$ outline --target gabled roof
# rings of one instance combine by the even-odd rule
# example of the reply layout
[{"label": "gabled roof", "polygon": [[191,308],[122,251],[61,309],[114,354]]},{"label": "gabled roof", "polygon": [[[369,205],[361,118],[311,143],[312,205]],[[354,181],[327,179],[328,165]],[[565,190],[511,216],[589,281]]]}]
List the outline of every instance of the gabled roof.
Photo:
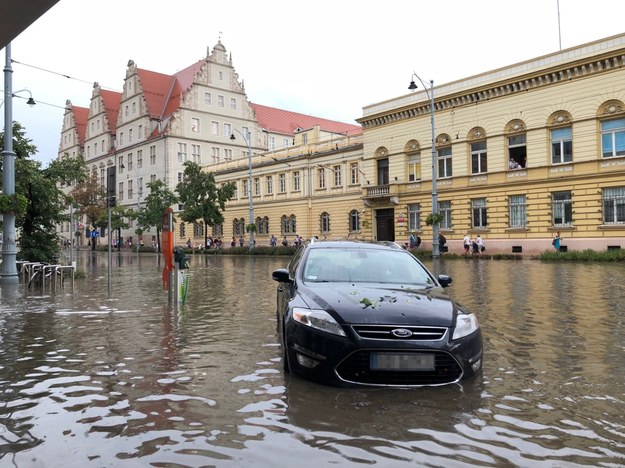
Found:
[{"label": "gabled roof", "polygon": [[72,105],[71,110],[73,114],[74,122],[78,136],[80,146],[84,146],[86,134],[86,130],[89,113],[89,108],[80,107]]},{"label": "gabled roof", "polygon": [[349,135],[362,133],[362,127],[355,125],[344,123],[280,109],[253,103],[250,103],[254,110],[260,126],[273,133],[277,133],[293,135],[297,127],[306,130],[318,125],[324,131]]},{"label": "gabled roof", "polygon": [[115,132],[116,130],[117,122],[122,94],[118,92],[107,90],[100,89],[100,93],[101,97],[102,97],[108,121],[110,132]]},{"label": "gabled roof", "polygon": [[137,74],[139,77],[150,118],[161,119],[173,113],[179,108],[182,98],[183,93],[187,91],[191,86],[196,74],[206,60],[201,60],[197,62],[173,75],[168,75],[142,69],[137,69]]}]

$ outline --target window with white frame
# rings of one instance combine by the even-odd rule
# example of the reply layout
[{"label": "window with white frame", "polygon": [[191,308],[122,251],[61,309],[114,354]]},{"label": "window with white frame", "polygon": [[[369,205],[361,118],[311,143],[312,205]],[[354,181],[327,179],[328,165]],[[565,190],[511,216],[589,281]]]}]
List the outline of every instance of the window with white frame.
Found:
[{"label": "window with white frame", "polygon": [[286,193],[286,175],[283,173],[279,175],[279,187],[280,193]]},{"label": "window with white frame", "polygon": [[129,129],[128,134],[128,140],[130,144],[133,140],[133,129]]},{"label": "window with white frame", "polygon": [[124,144],[124,132],[120,132],[119,144],[120,146]]},{"label": "window with white frame", "polygon": [[204,103],[208,105],[211,105],[212,103],[212,94],[209,92],[205,92],[204,95]]},{"label": "window with white frame", "polygon": [[177,175],[177,182],[180,183],[184,181],[184,173],[182,172],[178,172]]},{"label": "window with white frame", "polygon": [[119,156],[118,159],[118,171],[119,173],[123,173],[124,171],[124,158],[123,156]]},{"label": "window with white frame", "polygon": [[408,229],[411,231],[420,231],[420,219],[421,215],[420,204],[417,203],[413,204],[408,204]]},{"label": "window with white frame", "polygon": [[329,213],[325,212],[323,212],[320,217],[320,232],[325,234],[330,232],[330,217]]},{"label": "window with white frame", "polygon": [[336,165],[332,167],[334,168],[333,169],[334,187],[338,187],[342,185],[341,171],[341,167],[340,165]]},{"label": "window with white frame", "polygon": [[508,157],[509,155],[508,163],[509,169],[523,169],[527,167],[527,157],[526,134],[516,134],[508,137]]},{"label": "window with white frame", "polygon": [[152,183],[156,182],[157,178],[156,179],[156,174],[151,174],[150,177],[150,182]]},{"label": "window with white frame", "polygon": [[178,162],[183,162],[187,161],[187,143],[179,142],[178,143]]},{"label": "window with white frame", "polygon": [[269,195],[273,194],[273,178],[270,174],[269,176],[266,176],[266,193]]},{"label": "window with white frame", "polygon": [[133,199],[134,183],[133,179],[129,179],[128,181],[127,188],[127,194],[128,200],[132,200]]},{"label": "window with white frame", "polygon": [[274,136],[270,136],[268,139],[268,148],[271,152],[272,151],[276,149],[276,141]]},{"label": "window with white frame", "polygon": [[237,102],[236,98],[232,97],[231,99],[230,97],[230,106],[231,110],[236,110],[237,108]]},{"label": "window with white frame", "polygon": [[325,188],[326,184],[325,183],[325,168],[319,168],[318,171],[318,188],[323,189],[321,188]]},{"label": "window with white frame", "polygon": [[133,169],[133,153],[129,153],[127,157],[127,167],[128,171],[132,171]]},{"label": "window with white frame", "polygon": [[300,191],[300,172],[298,171],[294,171],[293,174],[293,191]]},{"label": "window with white frame", "polygon": [[156,163],[156,147],[155,145],[151,145],[149,148],[150,156],[150,165],[155,165]]},{"label": "window with white frame", "polygon": [[123,182],[119,182],[118,187],[118,200],[120,201],[124,200],[124,184]]},{"label": "window with white frame", "polygon": [[289,139],[283,139],[283,147],[285,148],[289,146]]},{"label": "window with white frame", "polygon": [[509,197],[509,228],[526,228],[526,195],[513,195]]},{"label": "window with white frame", "polygon": [[224,107],[225,99],[223,95],[218,95],[218,107],[222,108]]},{"label": "window with white frame", "polygon": [[243,193],[243,197],[245,198],[249,197],[249,193],[248,188],[249,190],[249,184],[247,179],[245,179],[242,181]]},{"label": "window with white frame", "polygon": [[350,164],[350,178],[351,184],[355,185],[359,183],[359,167],[357,162],[355,162]]},{"label": "window with white frame", "polygon": [[229,138],[232,134],[232,125],[229,123],[224,123],[223,126],[223,136]]},{"label": "window with white frame", "polygon": [[421,180],[421,156],[420,152],[418,153],[408,154],[408,181],[413,182]]},{"label": "window with white frame", "polygon": [[232,160],[232,153],[233,155],[232,149],[224,149],[224,160],[228,161],[231,160]]},{"label": "window with white frame", "polygon": [[551,137],[551,150],[552,164],[559,164],[572,162],[572,127],[564,127],[562,128],[553,129],[550,131]]},{"label": "window with white frame", "polygon": [[354,209],[349,212],[349,231],[352,232],[356,232],[360,231],[360,216],[358,210]]},{"label": "window with white frame", "polygon": [[137,149],[137,168],[140,169],[143,167],[143,150],[139,149],[138,151]]},{"label": "window with white frame", "polygon": [[603,189],[603,208],[604,224],[621,224],[625,223],[625,187],[612,187]]},{"label": "window with white frame", "polygon": [[562,227],[571,226],[573,221],[572,218],[572,195],[571,191],[563,191],[561,192],[556,192],[552,193],[552,223],[554,227]]},{"label": "window with white frame", "polygon": [[260,178],[256,177],[258,178],[254,178],[254,196],[260,196],[261,192],[261,189]]},{"label": "window with white frame", "polygon": [[220,162],[220,148],[218,147],[211,147],[211,161],[213,164],[216,163]]},{"label": "window with white frame", "polygon": [[485,228],[488,226],[487,215],[487,203],[485,198],[471,199],[472,221],[472,228]]},{"label": "window with white frame", "polygon": [[191,118],[191,131],[195,133],[199,133],[200,131],[200,119],[198,118]]},{"label": "window with white frame", "polygon": [[443,217],[439,225],[440,229],[452,229],[452,214],[451,203],[450,199],[445,201],[440,201],[438,204],[439,208],[439,212]]},{"label": "window with white frame", "polygon": [[620,119],[615,119],[601,122],[602,136],[602,154],[603,158],[621,156],[625,155],[625,118]]},{"label": "window with white frame", "polygon": [[197,144],[192,144],[192,161],[197,164],[201,165],[201,145]]},{"label": "window with white frame", "polygon": [[219,135],[219,122],[215,121],[211,121],[211,133],[214,135]]},{"label": "window with white frame", "polygon": [[141,125],[138,125],[138,134],[137,138],[140,140],[144,138],[143,129],[143,125],[139,124]]},{"label": "window with white frame", "polygon": [[482,139],[482,141],[471,143],[471,174],[478,174],[487,172],[487,150],[486,141]]}]

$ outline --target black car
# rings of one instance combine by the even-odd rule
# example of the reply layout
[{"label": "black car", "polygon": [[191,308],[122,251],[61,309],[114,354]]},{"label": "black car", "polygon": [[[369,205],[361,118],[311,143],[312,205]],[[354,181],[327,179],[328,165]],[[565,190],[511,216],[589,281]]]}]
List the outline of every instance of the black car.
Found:
[{"label": "black car", "polygon": [[482,366],[482,335],[475,315],[449,297],[443,289],[453,282],[449,276],[440,275],[436,279],[417,258],[394,243],[347,241],[318,241],[303,244],[296,252],[286,269],[275,270],[271,277],[279,283],[277,295],[277,321],[283,352],[283,364],[286,371],[323,383],[341,386],[433,386],[455,383],[470,377],[479,372]]}]

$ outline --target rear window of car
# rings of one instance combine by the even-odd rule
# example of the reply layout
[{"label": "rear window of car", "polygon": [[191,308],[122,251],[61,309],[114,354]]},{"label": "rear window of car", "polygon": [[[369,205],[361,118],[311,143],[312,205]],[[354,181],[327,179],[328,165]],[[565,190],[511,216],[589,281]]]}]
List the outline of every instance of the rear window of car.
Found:
[{"label": "rear window of car", "polygon": [[310,250],[304,264],[303,275],[305,281],[322,282],[347,282],[398,283],[410,285],[424,285],[433,284],[432,279],[425,268],[413,257],[403,250],[368,249],[330,248],[319,248]]}]

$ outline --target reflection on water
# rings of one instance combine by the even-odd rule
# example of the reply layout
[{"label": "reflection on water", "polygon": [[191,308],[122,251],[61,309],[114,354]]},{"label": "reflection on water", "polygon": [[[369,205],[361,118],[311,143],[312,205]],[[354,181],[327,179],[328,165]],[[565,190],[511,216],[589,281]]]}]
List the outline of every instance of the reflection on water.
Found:
[{"label": "reflection on water", "polygon": [[441,260],[429,267],[453,275],[452,295],[477,313],[483,328],[485,355],[483,375],[466,383],[443,388],[403,389],[334,389],[283,375],[275,323],[275,286],[270,273],[287,262],[284,258],[193,257],[189,302],[177,310],[169,308],[160,280],[161,263],[156,255],[113,254],[112,295],[108,296],[107,255],[84,252],[78,261],[89,277],[62,291],[23,291],[21,286],[2,285],[0,292],[0,466],[284,466],[315,467],[329,464],[395,466],[625,466],[625,316],[624,265],[546,264],[533,261]]}]

